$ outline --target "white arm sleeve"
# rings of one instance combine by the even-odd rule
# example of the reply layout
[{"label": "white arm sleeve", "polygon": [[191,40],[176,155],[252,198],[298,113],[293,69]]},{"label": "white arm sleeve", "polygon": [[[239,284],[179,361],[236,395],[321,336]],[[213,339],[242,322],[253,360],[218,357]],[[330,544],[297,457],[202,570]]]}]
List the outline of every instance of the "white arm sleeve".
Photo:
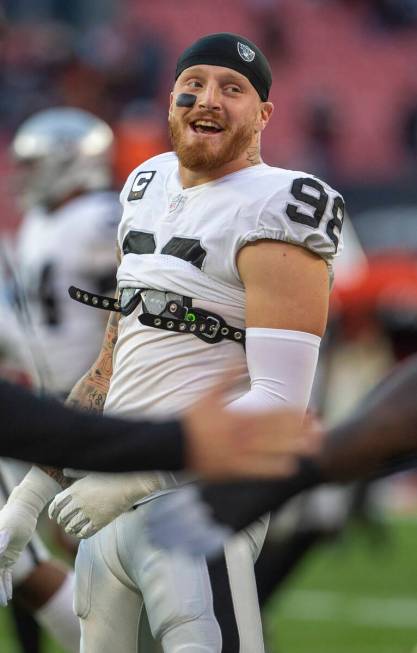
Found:
[{"label": "white arm sleeve", "polygon": [[231,408],[241,410],[272,409],[282,406],[289,406],[306,409],[309,401],[317,363],[321,339],[317,336],[306,332],[267,328],[247,328],[246,333],[246,353],[248,369],[251,382],[251,389],[242,396],[230,404]]}]

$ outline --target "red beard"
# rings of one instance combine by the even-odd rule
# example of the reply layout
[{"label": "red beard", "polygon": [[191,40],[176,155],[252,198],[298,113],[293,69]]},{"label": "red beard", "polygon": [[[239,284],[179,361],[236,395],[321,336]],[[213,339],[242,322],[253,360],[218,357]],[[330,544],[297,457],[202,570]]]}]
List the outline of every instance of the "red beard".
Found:
[{"label": "red beard", "polygon": [[185,168],[194,171],[212,171],[238,158],[251,144],[254,132],[253,124],[246,124],[239,127],[233,132],[227,130],[222,133],[222,144],[213,148],[209,139],[196,142],[191,145],[186,143],[182,132],[189,127],[177,118],[171,117],[169,121],[170,134],[172,146],[177,155],[180,162]]}]

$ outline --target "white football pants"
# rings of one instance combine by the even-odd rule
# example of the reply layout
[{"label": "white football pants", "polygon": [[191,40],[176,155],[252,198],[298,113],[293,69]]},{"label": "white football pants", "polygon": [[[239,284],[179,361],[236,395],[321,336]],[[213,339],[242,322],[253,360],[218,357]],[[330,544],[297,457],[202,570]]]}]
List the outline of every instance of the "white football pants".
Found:
[{"label": "white football pants", "polygon": [[[81,622],[81,653],[207,653],[264,653],[262,630],[253,566],[262,546],[267,526],[267,520],[259,521],[234,539],[226,547],[224,559],[213,569],[208,567],[204,558],[192,558],[177,552],[168,552],[154,547],[149,540],[146,525],[146,514],[157,497],[119,517],[94,536],[81,542],[76,561],[76,585],[74,606]],[[230,613],[237,636],[230,633]]]}]

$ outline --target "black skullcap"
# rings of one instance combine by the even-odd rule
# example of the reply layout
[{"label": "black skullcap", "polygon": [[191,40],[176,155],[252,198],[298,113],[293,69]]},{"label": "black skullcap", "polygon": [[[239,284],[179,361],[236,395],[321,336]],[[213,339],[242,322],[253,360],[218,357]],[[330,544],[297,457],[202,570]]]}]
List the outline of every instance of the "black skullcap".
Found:
[{"label": "black skullcap", "polygon": [[202,37],[185,50],[178,59],[175,76],[175,81],[183,71],[192,66],[203,64],[227,67],[239,72],[248,79],[257,91],[262,101],[267,101],[272,81],[272,74],[268,61],[259,48],[247,38],[231,33],[216,33]]}]

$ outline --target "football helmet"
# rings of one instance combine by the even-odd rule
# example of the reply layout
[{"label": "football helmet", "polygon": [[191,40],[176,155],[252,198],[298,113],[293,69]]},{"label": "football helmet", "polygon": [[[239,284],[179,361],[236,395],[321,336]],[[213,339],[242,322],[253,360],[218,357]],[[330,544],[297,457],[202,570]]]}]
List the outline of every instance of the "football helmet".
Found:
[{"label": "football helmet", "polygon": [[105,122],[88,112],[75,108],[59,107],[41,111],[28,118],[18,129],[11,146],[12,155],[17,165],[17,188],[22,207],[26,210],[36,205],[50,206],[64,199],[73,192],[104,189],[111,185],[112,177],[112,156],[113,132]]}]

